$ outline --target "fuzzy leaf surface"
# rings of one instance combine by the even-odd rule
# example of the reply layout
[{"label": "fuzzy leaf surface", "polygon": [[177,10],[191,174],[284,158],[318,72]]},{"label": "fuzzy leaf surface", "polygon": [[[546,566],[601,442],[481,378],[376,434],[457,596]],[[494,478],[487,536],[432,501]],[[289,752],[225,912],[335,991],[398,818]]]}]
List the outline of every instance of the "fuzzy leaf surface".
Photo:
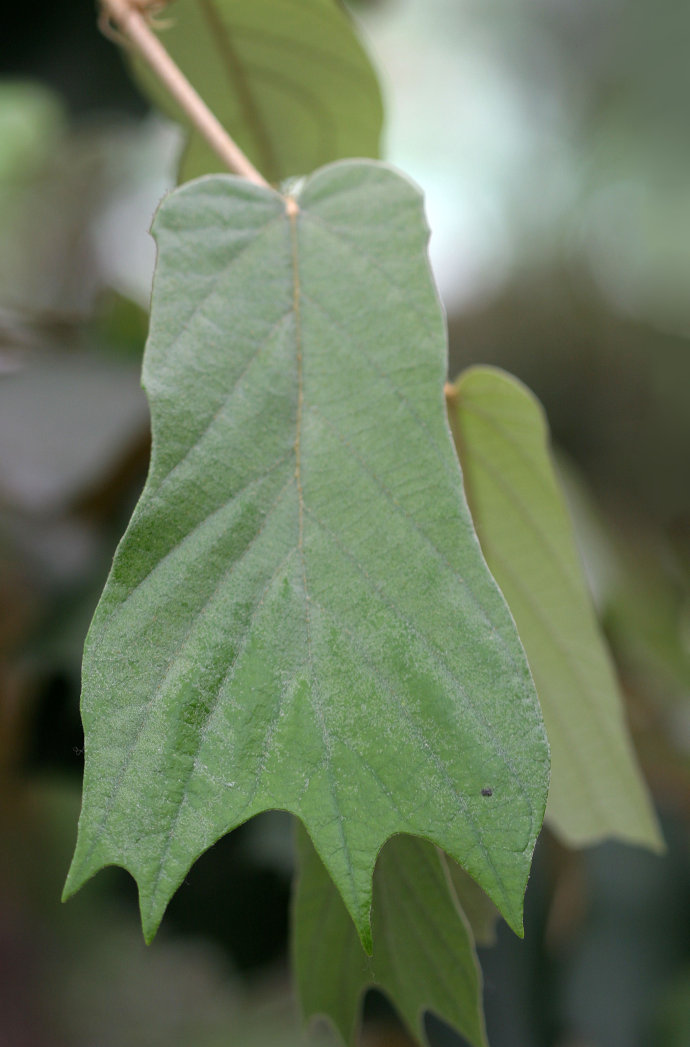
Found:
[{"label": "fuzzy leaf surface", "polygon": [[358,1043],[361,1006],[366,988],[375,985],[385,992],[419,1043],[428,1043],[422,1018],[429,1009],[463,1034],[473,1047],[486,1047],[482,1000],[482,978],[469,925],[455,898],[443,856],[430,843],[407,836],[395,836],[380,852],[375,871],[372,913],[373,955],[365,954],[349,914],[304,830],[297,835],[298,874],[293,909],[293,953],[297,988],[304,1016],[326,1015],[348,1045]]},{"label": "fuzzy leaf surface", "polygon": [[[345,157],[378,157],[383,115],[378,79],[356,33],[352,20],[336,0],[177,0],[161,18],[160,38],[172,57],[240,147],[271,183],[312,170],[319,166]],[[180,170],[180,181],[225,169],[198,133],[191,132]],[[134,61],[137,80],[155,104],[188,127],[188,121],[144,63]]]},{"label": "fuzzy leaf surface", "polygon": [[449,400],[451,422],[462,467],[469,504],[486,559],[508,602],[524,644],[542,706],[552,754],[552,776],[546,818],[551,827],[568,844],[582,846],[610,836],[658,849],[662,843],[649,797],[634,754],[612,665],[601,635],[577,553],[571,523],[549,454],[547,425],[540,403],[519,381],[494,368],[473,368],[460,377]]},{"label": "fuzzy leaf surface", "polygon": [[127,867],[138,882],[145,934],[150,938],[191,863],[219,837],[263,809],[286,809],[301,818],[367,946],[374,864],[387,838],[401,832],[433,840],[474,876],[517,930],[521,927],[522,897],[548,790],[548,747],[527,662],[507,607],[483,560],[464,497],[443,403],[446,343],[443,319],[426,257],[428,235],[420,192],[392,169],[370,162],[342,162],[315,173],[300,187],[298,215],[288,217],[282,196],[228,176],[208,176],[167,197],[153,224],[159,252],[143,378],[152,407],[153,445],[149,478],[112,568],[85,647],[82,707],[86,744],[84,808],[68,892],[109,862]]}]

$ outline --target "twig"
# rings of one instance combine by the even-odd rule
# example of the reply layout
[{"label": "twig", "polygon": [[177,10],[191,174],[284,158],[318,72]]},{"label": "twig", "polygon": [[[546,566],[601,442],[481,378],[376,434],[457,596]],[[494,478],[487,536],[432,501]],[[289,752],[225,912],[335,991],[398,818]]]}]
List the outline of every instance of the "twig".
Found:
[{"label": "twig", "polygon": [[269,184],[235,143],[178,67],[150,28],[143,12],[141,0],[101,0],[102,10],[107,22],[115,26],[149,65],[215,152],[231,171],[258,185],[269,188]]}]

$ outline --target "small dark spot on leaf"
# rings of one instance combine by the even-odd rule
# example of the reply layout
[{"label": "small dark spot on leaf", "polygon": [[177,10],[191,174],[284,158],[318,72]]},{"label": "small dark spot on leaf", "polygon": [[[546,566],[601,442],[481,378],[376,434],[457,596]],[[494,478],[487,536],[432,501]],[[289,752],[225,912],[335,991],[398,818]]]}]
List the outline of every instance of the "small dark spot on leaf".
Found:
[{"label": "small dark spot on leaf", "polygon": [[491,797],[493,794],[493,789],[489,787],[485,787],[481,789],[481,795],[484,797]]}]

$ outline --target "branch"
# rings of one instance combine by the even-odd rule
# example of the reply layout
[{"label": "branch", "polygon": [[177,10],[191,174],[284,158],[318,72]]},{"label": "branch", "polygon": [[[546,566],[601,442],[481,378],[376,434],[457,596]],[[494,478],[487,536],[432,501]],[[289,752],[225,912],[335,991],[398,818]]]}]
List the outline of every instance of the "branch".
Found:
[{"label": "branch", "polygon": [[269,184],[235,143],[172,59],[157,37],[150,29],[143,11],[148,5],[139,0],[101,0],[103,15],[107,23],[114,25],[151,68],[181,107],[199,132],[232,173],[236,173],[259,186],[270,188]]}]

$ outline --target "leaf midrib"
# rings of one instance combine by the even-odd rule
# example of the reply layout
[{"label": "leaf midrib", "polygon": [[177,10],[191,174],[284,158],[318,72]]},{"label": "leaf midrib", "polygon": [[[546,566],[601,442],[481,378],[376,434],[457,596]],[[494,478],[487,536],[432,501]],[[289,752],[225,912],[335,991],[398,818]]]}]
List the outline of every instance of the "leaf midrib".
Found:
[{"label": "leaf midrib", "polygon": [[301,213],[298,209],[287,214],[291,249],[293,292],[293,306],[295,321],[295,343],[297,378],[297,395],[295,449],[295,478],[298,502],[298,553],[301,563],[305,608],[305,622],[309,671],[311,686],[312,705],[318,717],[324,749],[325,767],[348,875],[353,896],[358,897],[350,850],[346,838],[341,807],[337,799],[337,792],[332,763],[332,746],[315,671],[312,650],[310,600],[304,551],[304,495],[302,486],[301,457],[304,404],[303,339],[301,316],[301,287],[299,271],[299,252],[297,224]]}]

